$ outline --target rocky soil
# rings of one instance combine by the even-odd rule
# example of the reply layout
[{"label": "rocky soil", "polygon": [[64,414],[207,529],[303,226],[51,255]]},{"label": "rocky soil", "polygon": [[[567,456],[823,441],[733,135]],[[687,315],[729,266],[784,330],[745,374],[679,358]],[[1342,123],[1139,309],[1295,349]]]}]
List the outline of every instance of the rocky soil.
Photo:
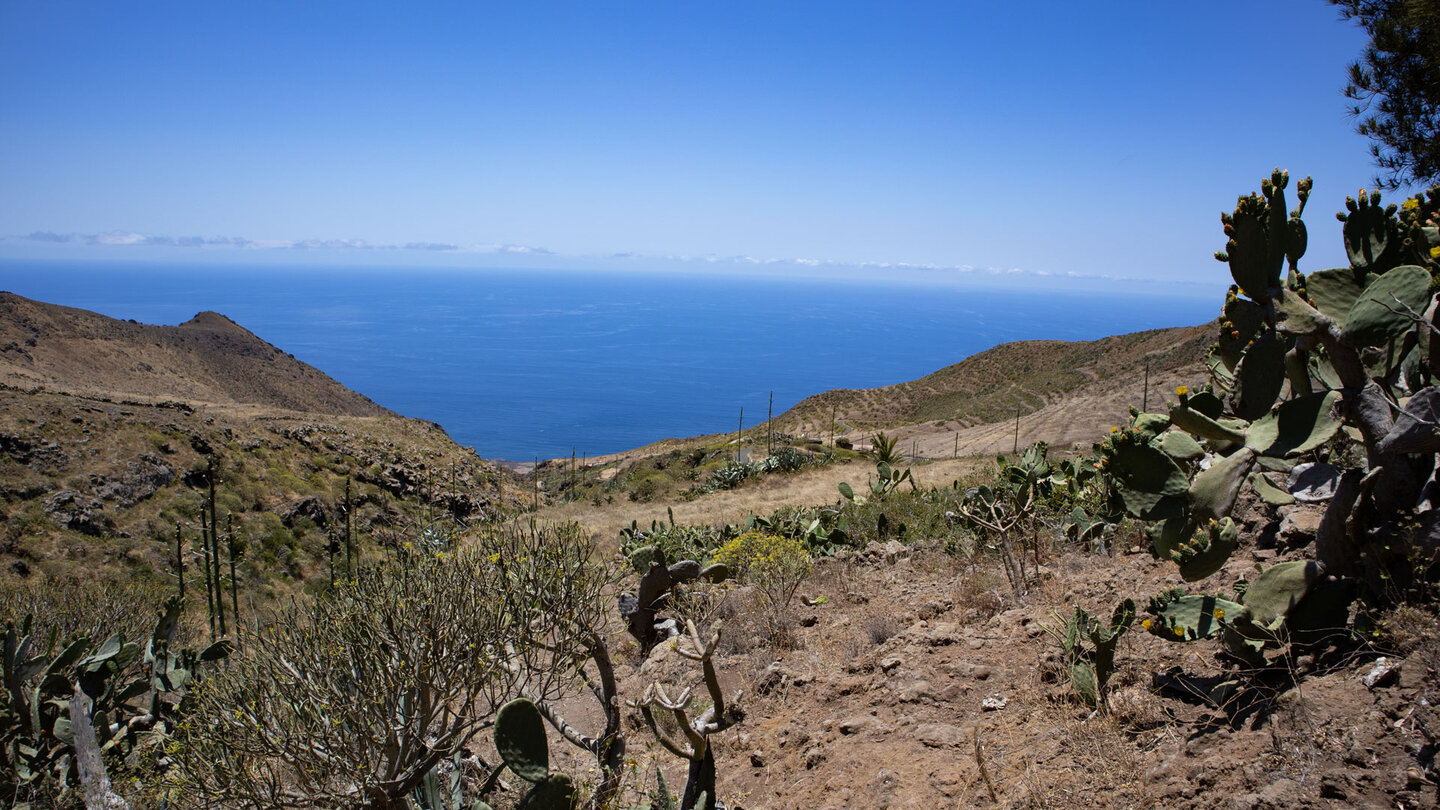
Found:
[{"label": "rocky soil", "polygon": [[[734,606],[716,611],[726,620],[720,668],[728,690],[744,689],[745,722],[716,738],[720,792],[731,808],[1116,807],[1242,808],[1436,807],[1440,635],[1433,613],[1401,614],[1386,645],[1346,644],[1290,661],[1256,678],[1251,702],[1215,707],[1179,688],[1226,672],[1213,642],[1170,643],[1136,627],[1122,639],[1109,713],[1093,713],[1075,702],[1050,631],[1076,604],[1105,615],[1125,596],[1143,605],[1148,597],[1179,582],[1173,567],[1133,548],[1108,557],[1070,551],[1047,560],[1028,597],[1018,600],[997,568],[982,561],[968,563],[935,549],[894,545],[823,562],[807,583],[808,595],[827,599],[799,612],[793,650],[765,644],[754,618]],[[627,693],[636,694],[650,681],[695,682],[694,665],[661,645],[645,663],[623,666]],[[1293,552],[1251,547],[1202,587],[1220,588],[1256,565]],[[663,764],[676,791],[685,775],[675,758],[652,749],[639,757],[637,783],[654,780],[650,756]],[[644,733],[633,733],[632,749],[643,746]]]}]

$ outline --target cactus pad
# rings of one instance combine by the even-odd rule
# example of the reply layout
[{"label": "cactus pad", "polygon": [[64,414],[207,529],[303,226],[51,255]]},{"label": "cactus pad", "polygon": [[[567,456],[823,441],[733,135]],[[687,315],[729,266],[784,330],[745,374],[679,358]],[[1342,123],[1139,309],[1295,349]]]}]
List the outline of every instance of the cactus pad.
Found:
[{"label": "cactus pad", "polygon": [[1229,456],[1218,460],[1209,468],[1196,476],[1189,489],[1192,510],[1196,517],[1202,519],[1209,518],[1216,519],[1229,515],[1248,475],[1254,465],[1256,452],[1248,448],[1242,448]]},{"label": "cactus pad", "polygon": [[1212,520],[1198,529],[1194,535],[1178,544],[1169,556],[1178,564],[1182,578],[1191,582],[1206,578],[1220,570],[1238,547],[1239,529],[1229,517],[1219,521]]},{"label": "cactus pad", "polygon": [[1197,409],[1188,406],[1194,403],[1199,397],[1192,397],[1188,403],[1171,407],[1171,422],[1177,427],[1206,439],[1237,444],[1246,442],[1245,432],[1208,415]]},{"label": "cactus pad", "polygon": [[1344,218],[1343,237],[1348,257],[1353,267],[1367,270],[1378,263],[1389,248],[1390,218],[1379,204],[1379,194],[1369,197],[1361,191],[1358,203],[1348,197],[1346,202],[1349,212]]},{"label": "cactus pad", "polygon": [[1303,599],[1313,583],[1320,579],[1323,570],[1318,562],[1298,560],[1279,563],[1266,569],[1249,584],[1244,596],[1244,602],[1258,624],[1272,629]]},{"label": "cactus pad", "polygon": [[1413,264],[1395,268],[1371,281],[1351,308],[1345,319],[1341,337],[1341,341],[1352,347],[1377,346],[1411,328],[1414,322],[1406,310],[1406,306],[1418,316],[1428,308],[1429,298],[1430,272]]},{"label": "cactus pad", "polygon": [[534,703],[524,697],[505,703],[497,713],[495,723],[495,746],[505,764],[517,775],[528,782],[539,783],[546,779],[549,772],[548,744],[542,718]]},{"label": "cactus pad", "polygon": [[1165,454],[1178,461],[1194,461],[1204,456],[1204,448],[1187,433],[1177,430],[1169,430],[1160,436],[1156,444]]},{"label": "cactus pad", "polygon": [[568,810],[576,805],[576,791],[572,780],[567,776],[560,774],[546,776],[538,781],[518,806],[527,810]]},{"label": "cactus pad", "polygon": [[1338,323],[1342,323],[1355,303],[1363,292],[1365,284],[1371,276],[1364,274],[1357,277],[1357,273],[1349,268],[1336,268],[1311,272],[1306,277],[1306,294],[1320,312]]},{"label": "cactus pad", "polygon": [[1217,596],[1201,594],[1187,595],[1180,589],[1172,589],[1152,599],[1147,611],[1156,618],[1143,623],[1147,630],[1156,636],[1173,641],[1188,641],[1215,636],[1221,632],[1223,621],[1233,621],[1245,613],[1245,606]]},{"label": "cactus pad", "polygon": [[1189,483],[1184,473],[1171,458],[1158,449],[1146,444],[1137,444],[1130,441],[1120,441],[1113,446],[1108,467],[1110,473],[1115,477],[1119,494],[1128,512],[1142,519],[1159,519],[1170,515],[1183,505],[1183,497],[1188,491]]},{"label": "cactus pad", "polygon": [[1232,412],[1241,419],[1252,420],[1259,418],[1269,411],[1279,395],[1285,380],[1285,355],[1289,348],[1286,341],[1273,332],[1267,332],[1256,339],[1245,352],[1236,371],[1236,389],[1232,398]]},{"label": "cactus pad", "polygon": [[1339,415],[1340,394],[1336,391],[1328,391],[1295,398],[1285,402],[1269,414],[1252,424],[1246,435],[1246,445],[1260,454],[1272,457],[1283,457],[1297,455],[1321,446],[1330,440],[1344,423]]}]

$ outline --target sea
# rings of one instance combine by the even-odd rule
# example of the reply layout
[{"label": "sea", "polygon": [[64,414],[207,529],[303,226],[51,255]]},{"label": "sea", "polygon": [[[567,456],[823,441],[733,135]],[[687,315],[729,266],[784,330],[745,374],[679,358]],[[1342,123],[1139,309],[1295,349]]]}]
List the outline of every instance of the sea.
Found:
[{"label": "sea", "polygon": [[179,324],[206,310],[221,312],[258,336],[400,414],[431,420],[485,458],[517,461],[614,453],[665,438],[730,431],[763,422],[770,407],[777,416],[807,396],[834,388],[868,388],[916,379],[1000,343],[1026,339],[1083,340],[1146,329],[1199,324],[1214,318],[1224,289],[1171,292],[1155,287],[1140,291],[1117,284],[1114,291],[1063,289],[1038,278],[1010,287],[944,283],[899,283],[885,280],[665,274],[606,271],[440,269],[55,261],[0,261],[0,288],[31,298],[153,324]]}]

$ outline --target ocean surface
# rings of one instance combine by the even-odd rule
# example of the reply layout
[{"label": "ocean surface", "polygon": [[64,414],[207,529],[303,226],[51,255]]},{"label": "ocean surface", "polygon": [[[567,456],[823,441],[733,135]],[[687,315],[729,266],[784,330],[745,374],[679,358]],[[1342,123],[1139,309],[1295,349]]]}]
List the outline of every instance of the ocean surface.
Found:
[{"label": "ocean surface", "polygon": [[1223,295],[1223,284],[1209,295],[1113,294],[1048,290],[1040,278],[1032,289],[905,285],[876,282],[586,272],[296,267],[0,261],[0,288],[31,298],[148,323],[178,324],[207,309],[221,312],[259,336],[398,413],[440,422],[455,440],[488,458],[523,460],[616,452],[664,438],[735,430],[743,406],[746,427],[764,421],[771,391],[776,416],[805,397],[832,388],[870,388],[917,378],[1002,342],[1026,339],[1088,339],[1145,329],[1198,324],[1213,318]]}]

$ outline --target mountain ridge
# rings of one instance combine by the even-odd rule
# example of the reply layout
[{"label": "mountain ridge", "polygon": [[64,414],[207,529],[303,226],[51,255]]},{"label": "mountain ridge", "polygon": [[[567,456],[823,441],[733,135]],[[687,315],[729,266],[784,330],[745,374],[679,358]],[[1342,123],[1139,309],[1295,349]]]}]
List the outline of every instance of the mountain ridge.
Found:
[{"label": "mountain ridge", "polygon": [[0,384],[20,390],[35,389],[88,396],[128,397],[139,400],[183,400],[197,404],[244,405],[338,416],[395,416],[392,412],[262,339],[221,313],[204,311],[178,326],[153,325],[112,318],[91,311],[32,300],[10,292],[0,292]]}]

